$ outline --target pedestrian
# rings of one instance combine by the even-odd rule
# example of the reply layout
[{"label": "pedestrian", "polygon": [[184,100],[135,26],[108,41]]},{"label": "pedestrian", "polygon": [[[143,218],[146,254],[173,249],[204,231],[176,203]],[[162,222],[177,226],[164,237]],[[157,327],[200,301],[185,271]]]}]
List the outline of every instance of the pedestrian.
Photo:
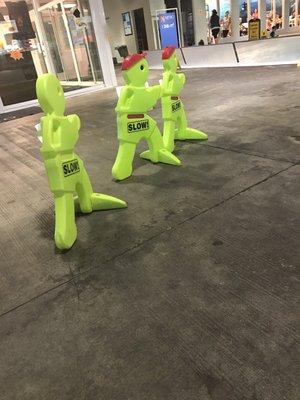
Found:
[{"label": "pedestrian", "polygon": [[224,17],[222,21],[222,37],[226,38],[227,37],[229,32],[231,28],[231,16],[229,15],[229,11],[226,11]]},{"label": "pedestrian", "polygon": [[277,32],[276,31],[277,29],[275,24],[272,28],[271,32],[270,33],[270,38],[274,38],[278,36]]},{"label": "pedestrian", "polygon": [[254,12],[252,14],[252,19],[258,19],[259,17],[258,10],[256,9],[254,9]]},{"label": "pedestrian", "polygon": [[215,9],[214,10],[213,8],[211,18],[210,16],[209,26],[211,30],[213,38],[213,42],[214,44],[218,44],[219,42],[220,24],[220,18]]}]

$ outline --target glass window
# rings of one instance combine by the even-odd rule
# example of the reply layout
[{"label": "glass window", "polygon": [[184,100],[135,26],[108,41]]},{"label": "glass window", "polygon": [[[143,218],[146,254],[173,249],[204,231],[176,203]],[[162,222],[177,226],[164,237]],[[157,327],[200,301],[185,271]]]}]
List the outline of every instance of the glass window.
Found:
[{"label": "glass window", "polygon": [[36,30],[33,6],[32,1],[15,1],[17,0],[6,1],[0,0],[0,95],[4,105],[9,105],[15,103],[31,100],[35,98],[35,82],[38,74],[46,72],[46,66]]},{"label": "glass window", "polygon": [[38,75],[48,72],[55,73],[61,82],[65,91],[73,90],[85,86],[95,85],[102,81],[102,73],[88,0],[53,1],[39,0],[14,0],[8,1],[0,0],[0,97],[5,106],[35,99],[35,83]]},{"label": "glass window", "polygon": [[[297,0],[289,0],[289,26],[292,27],[296,26],[296,19],[295,15],[296,3]],[[300,26],[300,14],[299,16],[300,10],[300,0],[298,3],[298,26]]]}]

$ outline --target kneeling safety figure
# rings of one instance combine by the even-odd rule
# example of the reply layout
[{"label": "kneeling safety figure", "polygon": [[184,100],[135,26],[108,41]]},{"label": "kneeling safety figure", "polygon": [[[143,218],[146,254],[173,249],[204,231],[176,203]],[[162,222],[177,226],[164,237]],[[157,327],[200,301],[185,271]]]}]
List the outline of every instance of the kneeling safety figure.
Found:
[{"label": "kneeling safety figure", "polygon": [[[39,77],[36,84],[37,97],[40,105],[45,114],[41,120],[42,142],[42,146],[40,150],[43,158],[48,178],[50,189],[53,192],[55,201],[55,240],[56,246],[60,249],[67,249],[71,247],[75,241],[77,236],[77,230],[75,222],[75,211],[86,213],[90,213],[94,210],[101,210],[121,208],[126,207],[126,203],[116,198],[102,194],[94,193],[87,173],[83,162],[78,155],[74,152],[74,148],[79,137],[80,120],[77,115],[64,116],[65,106],[65,100],[63,90],[57,78],[51,74],[44,74]],[[77,194],[76,198],[73,193]]]},{"label": "kneeling safety figure", "polygon": [[182,73],[177,73],[179,65],[174,46],[170,46],[165,48],[162,53],[163,67],[164,68],[162,84],[162,95],[161,99],[162,111],[162,116],[164,123],[163,140],[165,148],[172,152],[174,149],[174,140],[183,140],[194,139],[203,140],[207,139],[207,135],[201,131],[187,127],[187,120],[183,104],[179,97],[179,95],[185,83],[185,75]]},{"label": "kneeling safety figure", "polygon": [[149,72],[148,64],[145,58],[144,54],[134,54],[125,58],[122,65],[123,75],[126,85],[122,90],[115,110],[117,114],[117,122],[119,146],[118,153],[112,169],[112,175],[117,180],[122,180],[128,178],[132,173],[132,165],[136,147],[141,139],[145,139],[150,149],[140,154],[140,157],[147,159],[155,163],[159,162],[176,165],[180,165],[180,160],[169,151],[164,148],[163,140],[156,123],[150,116],[146,114],[148,110],[152,109],[160,97],[162,88],[158,85],[151,87],[145,87],[148,78]]}]

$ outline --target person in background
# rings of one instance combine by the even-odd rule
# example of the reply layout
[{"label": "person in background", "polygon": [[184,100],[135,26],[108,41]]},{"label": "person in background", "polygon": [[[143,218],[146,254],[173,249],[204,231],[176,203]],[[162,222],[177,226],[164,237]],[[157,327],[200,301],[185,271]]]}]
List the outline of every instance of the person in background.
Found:
[{"label": "person in background", "polygon": [[255,9],[252,14],[252,18],[254,19],[258,19],[259,18],[258,11],[259,10]]},{"label": "person in background", "polygon": [[275,20],[274,24],[275,22],[276,29],[280,29],[282,26],[282,16],[281,16],[278,14],[276,14]]},{"label": "person in background", "polygon": [[204,46],[205,44],[202,38],[198,43],[198,46]]},{"label": "person in background", "polygon": [[272,29],[273,24],[273,20],[271,12],[269,12],[271,11],[267,12],[266,17],[266,27],[268,31],[271,31]]},{"label": "person in background", "polygon": [[239,30],[240,36],[244,36],[247,35],[247,29],[244,25],[242,21],[243,21],[241,17],[239,17]]},{"label": "person in background", "polygon": [[223,19],[222,20],[222,37],[226,38],[228,34],[231,29],[231,16],[229,15],[229,11],[226,11]]},{"label": "person in background", "polygon": [[294,26],[295,18],[295,14],[293,11],[292,13],[289,17],[289,26],[292,27]]},{"label": "person in background", "polygon": [[277,29],[275,24],[272,28],[271,32],[270,33],[270,38],[274,38],[278,36],[278,34],[276,32]]},{"label": "person in background", "polygon": [[220,18],[218,15],[216,10],[214,9],[213,8],[211,18],[210,16],[209,26],[211,30],[213,38],[213,42],[214,44],[218,44],[219,42],[220,24]]}]

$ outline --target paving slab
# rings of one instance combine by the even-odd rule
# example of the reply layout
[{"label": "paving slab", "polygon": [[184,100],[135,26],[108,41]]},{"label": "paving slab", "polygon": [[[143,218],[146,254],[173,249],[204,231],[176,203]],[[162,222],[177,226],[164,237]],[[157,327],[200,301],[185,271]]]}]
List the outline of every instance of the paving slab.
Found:
[{"label": "paving slab", "polygon": [[186,72],[188,82],[183,91],[182,96],[187,102],[190,122],[208,133],[210,139],[207,144],[238,151],[246,152],[272,158],[299,162],[300,146],[300,103],[298,94],[300,89],[300,70],[294,65],[276,66],[256,67],[195,70]]},{"label": "paving slab", "polygon": [[[117,99],[115,90],[106,90],[89,95],[72,98],[67,103],[67,113],[78,113],[82,121],[81,136],[77,147],[80,155],[84,158],[93,183],[96,190],[116,195],[127,200],[130,206],[128,210],[100,213],[78,218],[79,239],[71,253],[61,254],[55,250],[52,239],[54,230],[53,201],[48,189],[45,173],[39,152],[39,143],[35,136],[34,126],[39,120],[42,113],[1,124],[0,132],[1,160],[5,173],[1,178],[2,208],[2,252],[5,263],[2,285],[1,311],[6,311],[69,279],[73,273],[89,268],[131,248],[165,229],[190,217],[290,165],[289,163],[237,154],[242,150],[231,152],[206,147],[218,146],[212,132],[207,143],[191,143],[177,144],[177,154],[182,160],[183,166],[179,168],[159,165],[154,166],[136,157],[134,177],[118,185],[112,182],[110,172],[117,151],[116,124],[114,109]],[[211,75],[205,76],[202,71],[187,71],[187,84],[183,95],[192,125],[206,128],[205,123],[209,117],[212,125],[215,113],[210,106],[212,100],[216,98],[216,93],[209,94],[207,85],[213,81]],[[151,73],[150,83],[156,82],[160,75],[157,71]],[[203,89],[199,98],[195,79]],[[160,110],[159,106],[152,112],[159,120]],[[235,114],[240,126],[244,126],[244,119]],[[229,82],[232,77],[230,70],[224,70]],[[250,76],[239,70],[242,81]],[[228,134],[227,146],[232,144],[232,135]],[[228,87],[240,87],[239,80]],[[138,151],[144,149],[146,144],[140,144]],[[240,142],[244,139],[239,135],[235,140]],[[265,77],[265,69],[259,69]],[[207,103],[201,100],[206,95]],[[255,137],[255,129],[250,134]],[[298,146],[293,144],[293,152]]]},{"label": "paving slab", "polygon": [[71,278],[73,274],[95,266],[132,248],[171,227],[209,208],[248,187],[287,167],[292,164],[205,147],[196,143],[179,144],[177,153],[183,163],[183,167],[174,167],[163,165],[153,165],[137,158],[135,163],[136,167],[133,178],[118,184],[112,181],[110,172],[113,161],[101,157],[102,153],[114,155],[116,142],[106,136],[103,130],[91,129],[82,132],[80,154],[87,162],[87,167],[94,186],[98,191],[118,196],[128,202],[128,209],[95,213],[77,217],[78,239],[71,251],[66,253],[55,250],[53,238],[54,232],[53,198],[48,188],[46,175],[39,154],[37,139],[31,135],[31,129],[27,125],[25,129],[15,128],[12,134],[3,133],[0,137],[0,145],[1,159],[5,169],[0,178],[1,192],[1,252],[4,263],[1,286],[1,311],[5,312]]},{"label": "paving slab", "polygon": [[[151,164],[136,157],[133,177],[121,183],[113,182],[110,173],[117,149],[115,108],[117,97],[114,90],[107,90],[67,100],[67,113],[78,113],[83,121],[77,150],[85,161],[95,190],[128,200],[129,209],[96,213],[77,217],[78,241],[69,252],[56,251],[53,240],[54,226],[53,204],[33,127],[43,114],[37,114],[0,124],[0,315],[0,398],[7,399],[94,399],[225,400],[229,399],[298,400],[300,390],[297,378],[298,304],[296,267],[299,263],[299,118],[298,106],[299,71],[292,66],[278,67],[186,71],[187,81],[183,96],[191,125],[209,133],[209,141],[200,143],[186,142],[176,144],[176,153],[182,160],[182,167]],[[160,71],[151,72],[150,83],[159,81]],[[159,105],[151,113],[159,120],[161,111]],[[143,142],[138,150],[146,148]]]},{"label": "paving slab", "polygon": [[1,371],[0,375],[1,399],[69,399],[138,400],[142,399],[215,400],[249,399],[264,400],[295,400],[299,398],[299,382],[297,378],[297,312],[298,292],[296,268],[299,263],[299,183],[300,169],[298,165],[289,168],[199,215],[178,224],[132,250],[83,274],[76,275],[73,280],[39,297],[1,317],[0,336]]}]

